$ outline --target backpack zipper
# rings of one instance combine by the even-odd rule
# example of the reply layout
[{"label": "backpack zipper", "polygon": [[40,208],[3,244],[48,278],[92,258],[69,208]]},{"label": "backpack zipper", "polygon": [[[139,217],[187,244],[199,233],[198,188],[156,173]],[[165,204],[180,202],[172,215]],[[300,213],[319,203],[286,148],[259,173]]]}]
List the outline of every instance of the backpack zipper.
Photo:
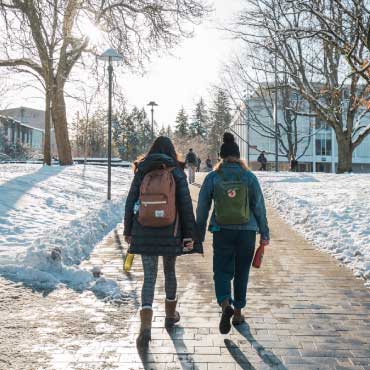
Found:
[{"label": "backpack zipper", "polygon": [[165,201],[145,201],[147,202],[142,201],[141,204],[145,205],[143,206],[152,205],[167,204],[167,202]]}]

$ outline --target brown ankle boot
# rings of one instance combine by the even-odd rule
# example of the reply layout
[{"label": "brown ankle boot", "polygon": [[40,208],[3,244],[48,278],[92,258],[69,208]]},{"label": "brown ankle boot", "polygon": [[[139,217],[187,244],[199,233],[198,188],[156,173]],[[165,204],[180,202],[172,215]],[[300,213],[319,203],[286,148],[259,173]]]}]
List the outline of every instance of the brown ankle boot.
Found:
[{"label": "brown ankle boot", "polygon": [[234,315],[233,317],[232,324],[236,326],[241,324],[245,322],[245,318],[243,314],[241,309],[234,309]]},{"label": "brown ankle boot", "polygon": [[177,301],[178,300],[167,300],[166,298],[165,305],[165,311],[166,315],[165,322],[165,327],[169,328],[170,327],[171,327],[180,320],[180,315],[178,311],[176,311]]},{"label": "brown ankle boot", "polygon": [[136,341],[138,349],[141,350],[145,350],[148,346],[149,342],[151,339],[151,332],[152,320],[153,312],[151,308],[145,308],[140,311],[140,315],[141,323],[139,335]]}]

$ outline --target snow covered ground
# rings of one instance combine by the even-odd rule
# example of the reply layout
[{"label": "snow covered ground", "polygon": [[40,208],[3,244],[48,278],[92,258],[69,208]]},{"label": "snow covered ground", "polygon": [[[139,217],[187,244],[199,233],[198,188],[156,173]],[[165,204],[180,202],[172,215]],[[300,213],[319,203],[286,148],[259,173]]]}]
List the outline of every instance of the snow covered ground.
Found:
[{"label": "snow covered ground", "polygon": [[266,197],[284,219],[317,247],[333,255],[351,268],[357,277],[363,277],[367,280],[366,285],[370,286],[370,174],[345,174],[341,175],[317,173],[288,173],[256,172],[264,191]]},{"label": "snow covered ground", "polygon": [[100,293],[105,290],[112,294],[119,294],[117,284],[102,279],[95,280],[91,272],[78,268],[79,263],[88,257],[93,249],[123,218],[125,200],[132,176],[129,168],[112,168],[112,202],[106,201],[107,167],[77,165],[63,168],[58,166],[46,167],[34,164],[2,164],[0,168],[0,275],[41,288],[53,288],[63,283],[76,289],[94,289]]}]

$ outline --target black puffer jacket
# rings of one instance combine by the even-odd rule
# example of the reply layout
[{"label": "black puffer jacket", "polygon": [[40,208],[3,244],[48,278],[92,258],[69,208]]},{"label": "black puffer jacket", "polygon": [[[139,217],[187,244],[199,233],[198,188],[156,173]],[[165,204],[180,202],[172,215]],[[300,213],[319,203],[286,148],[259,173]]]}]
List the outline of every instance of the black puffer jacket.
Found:
[{"label": "black puffer jacket", "polygon": [[[172,158],[163,154],[154,154],[149,156],[138,164],[132,184],[126,201],[124,225],[124,235],[132,237],[130,252],[136,254],[164,256],[165,255],[179,255],[183,254],[182,247],[182,240],[185,238],[191,238],[196,242],[192,253],[203,253],[202,245],[199,241],[192,203],[185,173]],[[176,206],[179,219],[178,223],[179,227],[175,228],[175,224],[167,227],[157,228],[144,227],[137,222],[137,217],[133,212],[135,203],[139,199],[140,191],[140,187],[145,174],[153,170],[163,167],[164,164],[167,167],[176,167],[172,172],[176,183]]]}]

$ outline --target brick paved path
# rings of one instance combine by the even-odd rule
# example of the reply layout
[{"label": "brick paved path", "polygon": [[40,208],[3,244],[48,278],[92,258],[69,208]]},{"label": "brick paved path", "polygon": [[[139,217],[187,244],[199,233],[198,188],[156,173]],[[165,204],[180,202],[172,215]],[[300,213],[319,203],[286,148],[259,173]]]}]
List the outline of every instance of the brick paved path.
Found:
[{"label": "brick paved path", "polygon": [[[182,317],[180,325],[168,333],[163,327],[164,316],[163,307],[163,278],[159,279],[155,311],[153,341],[147,358],[139,358],[133,346],[117,347],[117,353],[121,353],[120,364],[127,362],[127,368],[164,369],[224,370],[235,369],[300,369],[304,370],[315,369],[370,369],[370,292],[363,286],[363,282],[354,278],[349,270],[341,266],[331,257],[315,249],[287,226],[273,210],[269,209],[269,220],[272,231],[272,245],[266,254],[262,270],[252,270],[248,295],[247,324],[224,337],[218,333],[218,322],[220,311],[214,300],[212,274],[212,252],[210,234],[205,243],[205,257],[195,256],[185,256],[178,259],[179,293],[179,306]],[[193,199],[197,199],[198,188],[192,187]],[[138,323],[132,325],[131,332],[137,332]]]},{"label": "brick paved path", "polygon": [[[247,324],[225,336],[218,334],[218,323],[220,311],[216,304],[213,291],[211,238],[209,234],[205,244],[206,256],[185,256],[178,259],[177,269],[179,280],[179,310],[182,316],[180,324],[170,331],[164,330],[164,301],[163,273],[159,274],[154,308],[155,312],[150,350],[146,356],[139,356],[135,347],[135,340],[139,325],[137,313],[142,275],[140,259],[135,257],[132,273],[127,276],[122,275],[119,232],[96,250],[89,264],[100,262],[104,264],[103,275],[120,281],[123,289],[130,292],[131,299],[119,306],[103,303],[89,294],[79,294],[64,290],[45,297],[43,311],[55,312],[50,319],[41,311],[42,321],[34,317],[23,342],[18,334],[17,339],[24,349],[31,346],[32,354],[37,353],[38,362],[30,353],[24,352],[22,366],[2,366],[1,351],[4,347],[0,344],[0,369],[54,369],[87,370],[94,369],[197,370],[276,369],[283,370],[370,369],[370,292],[363,286],[363,282],[354,278],[351,272],[337,263],[332,257],[316,250],[288,227],[273,210],[269,209],[269,220],[272,231],[272,246],[267,250],[262,269],[252,271],[248,295]],[[42,298],[38,295],[35,301],[28,292],[28,312],[41,307]],[[8,313],[19,318],[14,311],[15,303],[10,311],[1,312],[0,325],[3,326],[2,318]],[[17,364],[15,357],[4,356],[4,362]],[[192,186],[194,206],[199,188]],[[11,330],[17,331],[9,323],[7,335],[11,336]],[[42,340],[37,335],[30,341],[30,333],[38,333]],[[61,310],[56,310],[55,305],[61,305]],[[17,343],[13,339],[12,348]],[[61,318],[54,314],[60,312]]]}]

